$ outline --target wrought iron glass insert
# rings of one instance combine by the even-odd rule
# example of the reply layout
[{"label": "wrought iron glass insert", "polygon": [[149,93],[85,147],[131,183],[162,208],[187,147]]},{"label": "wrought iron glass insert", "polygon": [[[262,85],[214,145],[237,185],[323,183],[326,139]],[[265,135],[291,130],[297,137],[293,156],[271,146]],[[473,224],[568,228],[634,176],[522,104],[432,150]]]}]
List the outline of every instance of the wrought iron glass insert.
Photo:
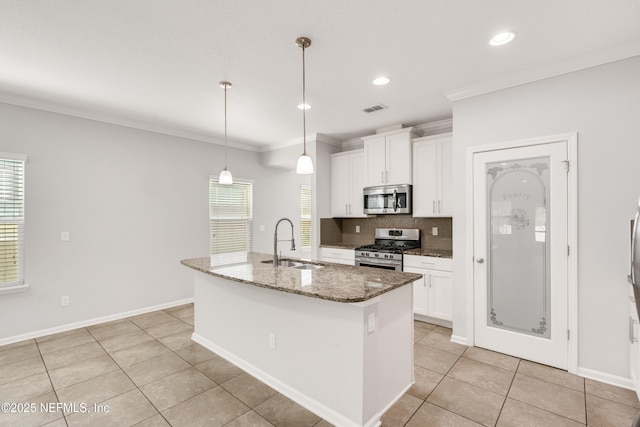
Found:
[{"label": "wrought iron glass insert", "polygon": [[488,269],[488,294],[487,325],[549,339],[550,335],[550,250],[549,157],[542,157],[487,164],[486,180],[488,203]]}]

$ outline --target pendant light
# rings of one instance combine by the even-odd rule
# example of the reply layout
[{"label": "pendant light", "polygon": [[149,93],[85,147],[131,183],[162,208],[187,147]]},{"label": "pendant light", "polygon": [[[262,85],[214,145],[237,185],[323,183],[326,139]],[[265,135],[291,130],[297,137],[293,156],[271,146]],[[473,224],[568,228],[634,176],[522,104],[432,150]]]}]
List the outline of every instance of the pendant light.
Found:
[{"label": "pendant light", "polygon": [[[303,114],[303,139],[304,147],[302,155],[298,158],[296,172],[298,174],[313,174],[314,171],[313,164],[311,157],[307,154],[306,149],[306,108],[302,108]],[[298,37],[295,42],[297,46],[302,48],[302,89],[303,96],[302,105],[306,107],[305,69],[305,49],[309,47],[311,43],[310,39],[306,37]]]},{"label": "pendant light", "polygon": [[224,89],[224,121],[225,143],[225,165],[224,169],[220,172],[219,179],[219,184],[229,185],[233,184],[233,180],[231,172],[227,168],[227,89],[232,87],[232,83],[225,81],[219,82],[219,86]]}]

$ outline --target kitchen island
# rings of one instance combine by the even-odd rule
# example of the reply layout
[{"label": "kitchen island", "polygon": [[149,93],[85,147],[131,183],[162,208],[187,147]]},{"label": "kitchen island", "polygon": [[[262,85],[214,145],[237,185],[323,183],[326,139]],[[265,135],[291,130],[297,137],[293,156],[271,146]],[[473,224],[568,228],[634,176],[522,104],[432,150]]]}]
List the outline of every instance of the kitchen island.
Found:
[{"label": "kitchen island", "polygon": [[183,260],[181,264],[196,270],[194,280],[195,318],[193,340],[228,360],[265,383],[336,426],[378,426],[382,415],[413,384],[413,331],[412,286],[405,286],[422,277],[418,274],[326,263],[313,263],[323,266],[318,269],[300,269],[282,266],[273,267],[270,255],[249,253],[243,261],[225,265],[213,265],[209,257]]}]

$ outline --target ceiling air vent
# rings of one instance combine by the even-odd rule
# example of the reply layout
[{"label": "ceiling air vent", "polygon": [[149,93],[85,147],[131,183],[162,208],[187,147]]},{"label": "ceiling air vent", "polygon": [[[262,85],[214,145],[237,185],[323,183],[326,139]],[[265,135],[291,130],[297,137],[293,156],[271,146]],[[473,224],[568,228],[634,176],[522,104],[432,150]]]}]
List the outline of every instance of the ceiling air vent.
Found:
[{"label": "ceiling air vent", "polygon": [[384,109],[385,109],[389,108],[385,105],[383,104],[378,104],[364,109],[362,110],[366,113],[370,113]]}]

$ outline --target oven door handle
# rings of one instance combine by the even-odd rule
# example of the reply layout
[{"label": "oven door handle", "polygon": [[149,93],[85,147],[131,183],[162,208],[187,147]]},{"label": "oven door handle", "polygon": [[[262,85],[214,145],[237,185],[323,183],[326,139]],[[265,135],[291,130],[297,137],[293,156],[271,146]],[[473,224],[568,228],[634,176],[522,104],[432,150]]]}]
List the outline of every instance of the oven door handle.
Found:
[{"label": "oven door handle", "polygon": [[399,260],[387,260],[376,258],[375,259],[369,258],[360,258],[356,257],[355,259],[356,263],[364,263],[372,265],[378,264],[379,265],[400,265],[403,263]]},{"label": "oven door handle", "polygon": [[398,205],[397,200],[397,191],[398,190],[394,189],[393,194],[393,209],[395,213],[397,210]]}]

